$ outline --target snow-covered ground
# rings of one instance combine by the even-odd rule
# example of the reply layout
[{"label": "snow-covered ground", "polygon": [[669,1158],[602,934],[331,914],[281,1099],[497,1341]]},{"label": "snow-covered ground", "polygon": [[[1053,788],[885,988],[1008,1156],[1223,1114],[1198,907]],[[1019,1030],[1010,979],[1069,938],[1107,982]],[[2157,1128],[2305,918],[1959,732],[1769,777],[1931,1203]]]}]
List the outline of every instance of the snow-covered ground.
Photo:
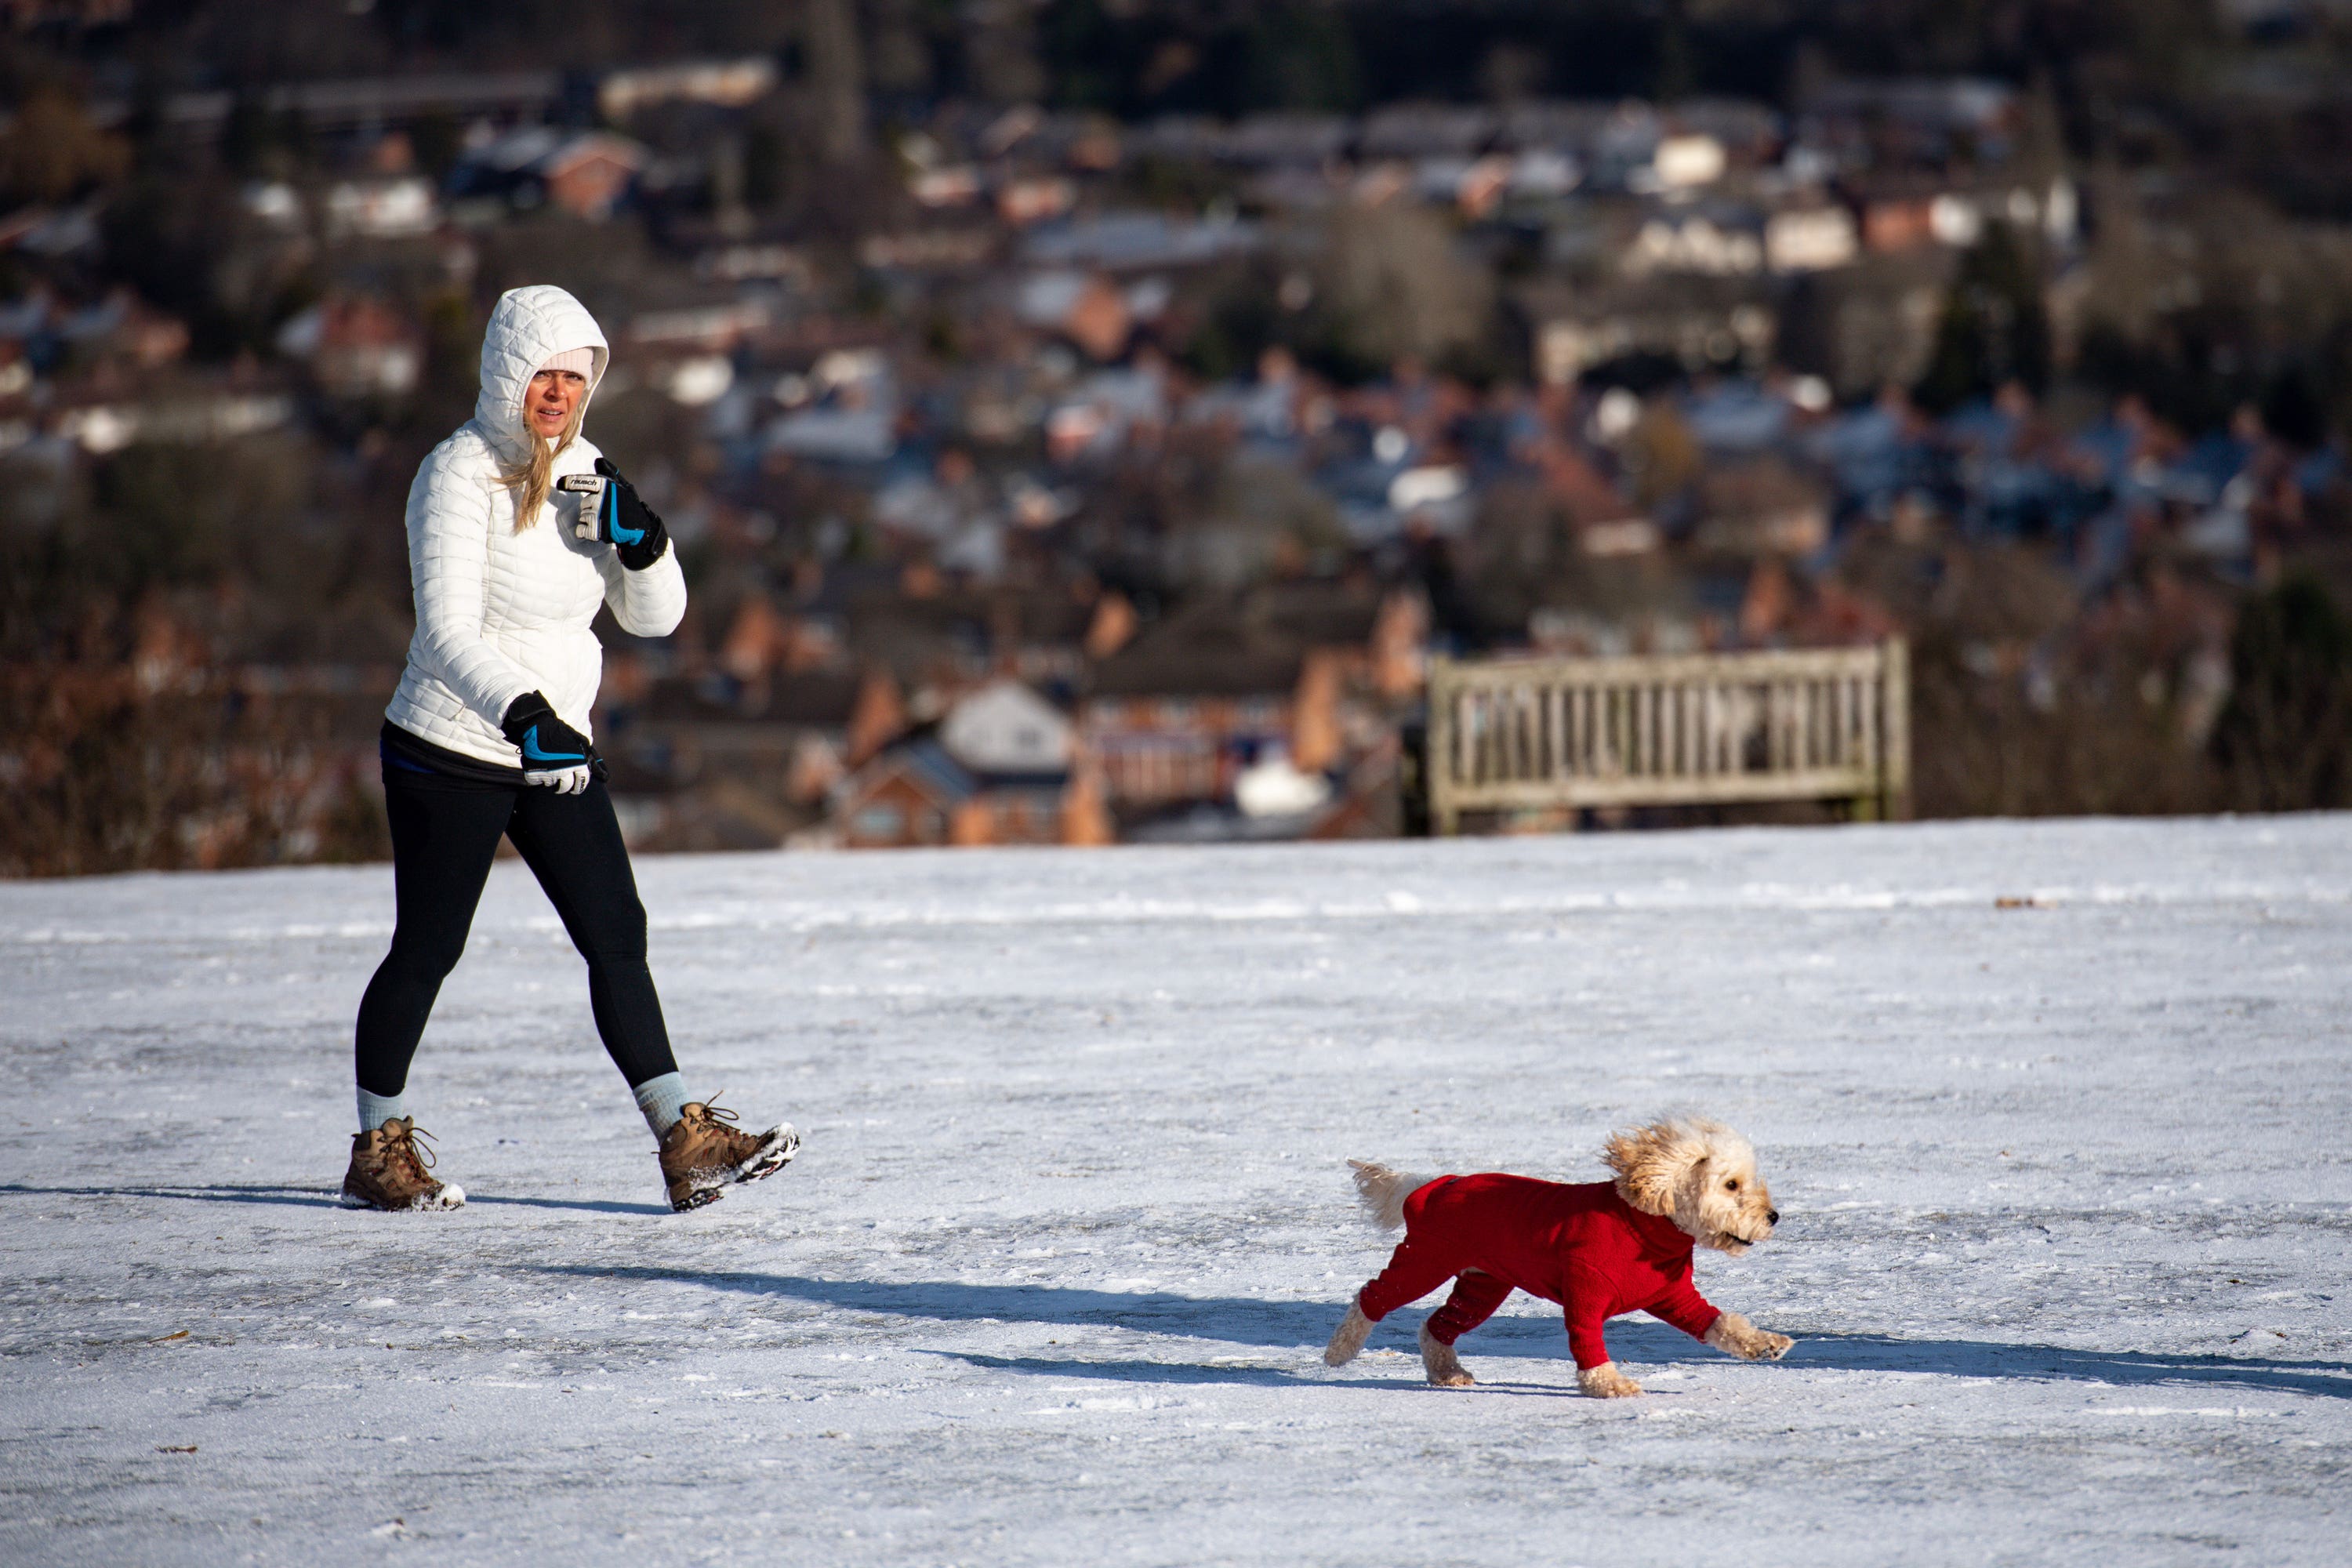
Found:
[{"label": "snow-covered ground", "polygon": [[[659,978],[691,1084],[808,1134],[797,1165],[692,1216],[664,1212],[647,1134],[593,1039],[577,961],[522,868],[502,863],[412,1078],[411,1100],[473,1202],[449,1216],[348,1215],[329,1202],[348,1149],[348,1022],[390,926],[384,868],[0,885],[0,1561],[912,1563],[2342,1563],[2352,1549],[2352,817],[2209,822],[1935,826],[1282,848],[691,858],[641,862]],[[1637,1402],[1580,1400],[1553,1310],[1522,1297],[1462,1346],[1479,1389],[1423,1386],[1407,1310],[1338,1373],[1316,1352],[1386,1247],[1351,1215],[1343,1156],[1593,1180],[1609,1127],[1670,1106],[1709,1109],[1754,1136],[1785,1223],[1748,1259],[1700,1255],[1701,1288],[1801,1342],[1783,1363],[1738,1364],[1645,1319],[1620,1321],[1612,1343],[1652,1393]]]}]

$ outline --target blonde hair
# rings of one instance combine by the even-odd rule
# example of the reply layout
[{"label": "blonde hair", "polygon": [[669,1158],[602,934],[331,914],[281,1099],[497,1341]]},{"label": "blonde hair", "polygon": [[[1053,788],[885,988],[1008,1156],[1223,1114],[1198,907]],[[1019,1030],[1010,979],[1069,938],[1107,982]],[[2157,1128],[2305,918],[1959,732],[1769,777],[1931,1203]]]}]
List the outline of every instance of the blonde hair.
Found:
[{"label": "blonde hair", "polygon": [[519,532],[534,525],[551,487],[553,460],[576,439],[583,425],[587,399],[583,393],[560,434],[552,439],[540,437],[526,426],[529,455],[523,461],[501,472],[499,481],[503,487],[519,491],[515,529]]}]

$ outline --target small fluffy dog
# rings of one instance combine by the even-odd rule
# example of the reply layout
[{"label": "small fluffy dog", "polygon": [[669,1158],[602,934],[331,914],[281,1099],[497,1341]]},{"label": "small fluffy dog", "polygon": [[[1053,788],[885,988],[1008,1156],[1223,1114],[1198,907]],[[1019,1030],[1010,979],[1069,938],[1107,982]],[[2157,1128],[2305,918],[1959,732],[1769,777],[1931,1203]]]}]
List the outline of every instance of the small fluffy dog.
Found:
[{"label": "small fluffy dog", "polygon": [[1361,1289],[1324,1352],[1327,1364],[1341,1366],[1359,1354],[1376,1321],[1452,1279],[1454,1291],[1421,1331],[1420,1342],[1429,1383],[1449,1388],[1474,1384],[1453,1349],[1458,1338],[1486,1320],[1517,1288],[1562,1305],[1581,1393],[1601,1398],[1637,1395],[1643,1389],[1614,1366],[1604,1343],[1605,1321],[1615,1315],[1642,1310],[1728,1353],[1748,1360],[1780,1358],[1793,1340],[1756,1328],[1738,1313],[1718,1311],[1697,1292],[1691,1276],[1695,1244],[1739,1257],[1769,1236],[1779,1218],[1747,1139],[1714,1121],[1670,1119],[1611,1137],[1603,1153],[1614,1180],[1570,1185],[1497,1173],[1427,1178],[1364,1161],[1350,1161],[1360,1199],[1381,1229],[1406,1228],[1386,1268]]}]

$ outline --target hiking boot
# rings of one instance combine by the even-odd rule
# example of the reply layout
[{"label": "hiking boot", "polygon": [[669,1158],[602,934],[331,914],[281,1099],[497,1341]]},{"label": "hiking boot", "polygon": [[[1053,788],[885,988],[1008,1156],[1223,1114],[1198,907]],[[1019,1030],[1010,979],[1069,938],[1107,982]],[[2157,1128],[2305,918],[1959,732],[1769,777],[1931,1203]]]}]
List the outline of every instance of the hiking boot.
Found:
[{"label": "hiking boot", "polygon": [[738,1119],[734,1110],[717,1106],[715,1094],[710,1102],[692,1102],[683,1106],[681,1119],[663,1136],[657,1154],[672,1210],[682,1213],[717,1200],[728,1185],[757,1180],[773,1173],[792,1159],[799,1148],[799,1134],[789,1125],[780,1125],[754,1137],[732,1125]]},{"label": "hiking boot", "polygon": [[342,1206],[400,1212],[424,1212],[453,1209],[466,1203],[462,1187],[435,1180],[428,1173],[435,1161],[430,1150],[415,1141],[431,1135],[415,1126],[413,1118],[387,1119],[378,1130],[354,1134],[351,1162],[341,1190]]}]

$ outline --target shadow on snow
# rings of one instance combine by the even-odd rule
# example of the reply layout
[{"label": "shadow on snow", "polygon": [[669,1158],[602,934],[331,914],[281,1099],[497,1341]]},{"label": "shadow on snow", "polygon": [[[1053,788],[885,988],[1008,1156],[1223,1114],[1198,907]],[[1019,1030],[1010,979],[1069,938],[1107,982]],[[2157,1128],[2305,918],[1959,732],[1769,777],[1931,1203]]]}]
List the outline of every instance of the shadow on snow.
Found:
[{"label": "shadow on snow", "polygon": [[[540,1271],[580,1278],[684,1284],[907,1319],[950,1322],[1007,1321],[1123,1329],[1290,1351],[1321,1347],[1343,1309],[1340,1303],[1141,1294],[1038,1285],[975,1285],[947,1281],[887,1282],[647,1266],[544,1265]],[[1840,1332],[1807,1333],[1787,1324],[1799,1338],[1785,1364],[1988,1378],[2080,1381],[2123,1386],[2203,1384],[2352,1399],[2352,1363],[2219,1355],[2074,1349],[2049,1345]],[[1302,1380],[1275,1369],[1146,1361],[1096,1362],[962,1357],[971,1363],[1017,1371],[1175,1382],[1295,1382]],[[1665,1324],[1620,1319],[1608,1331],[1619,1358],[1636,1364],[1716,1358]],[[1517,1317],[1495,1320],[1462,1344],[1469,1358],[1483,1345],[1496,1352],[1526,1354],[1565,1349],[1555,1319]],[[1375,1341],[1412,1344],[1419,1319],[1401,1312],[1380,1326]]]},{"label": "shadow on snow", "polygon": [[[1235,1384],[1277,1387],[1343,1383],[1349,1388],[1431,1391],[1414,1359],[1408,1375],[1371,1378],[1360,1375],[1360,1361],[1347,1375],[1322,1373],[1319,1367],[1290,1370],[1254,1363],[1161,1362],[1143,1360],[1094,1360],[997,1356],[971,1352],[925,1350],[921,1352],[989,1370],[1047,1376],[1174,1384]],[[1476,1385],[1480,1394],[1556,1397],[1565,1392],[1562,1386],[1482,1380]]]},{"label": "shadow on snow", "polygon": [[[155,1198],[192,1202],[341,1209],[337,1190],[285,1185],[247,1184],[116,1186],[43,1186],[22,1184],[0,1184],[0,1194]],[[669,1214],[667,1205],[469,1194],[465,1207],[516,1206],[608,1214]]]},{"label": "shadow on snow", "polygon": [[988,1370],[1052,1376],[1179,1384],[1242,1384],[1270,1387],[1293,1385],[1313,1381],[1300,1373],[1265,1365],[1169,1363],[1142,1360],[1099,1361],[1043,1357],[1009,1357],[949,1351],[923,1351],[928,1354]]}]

